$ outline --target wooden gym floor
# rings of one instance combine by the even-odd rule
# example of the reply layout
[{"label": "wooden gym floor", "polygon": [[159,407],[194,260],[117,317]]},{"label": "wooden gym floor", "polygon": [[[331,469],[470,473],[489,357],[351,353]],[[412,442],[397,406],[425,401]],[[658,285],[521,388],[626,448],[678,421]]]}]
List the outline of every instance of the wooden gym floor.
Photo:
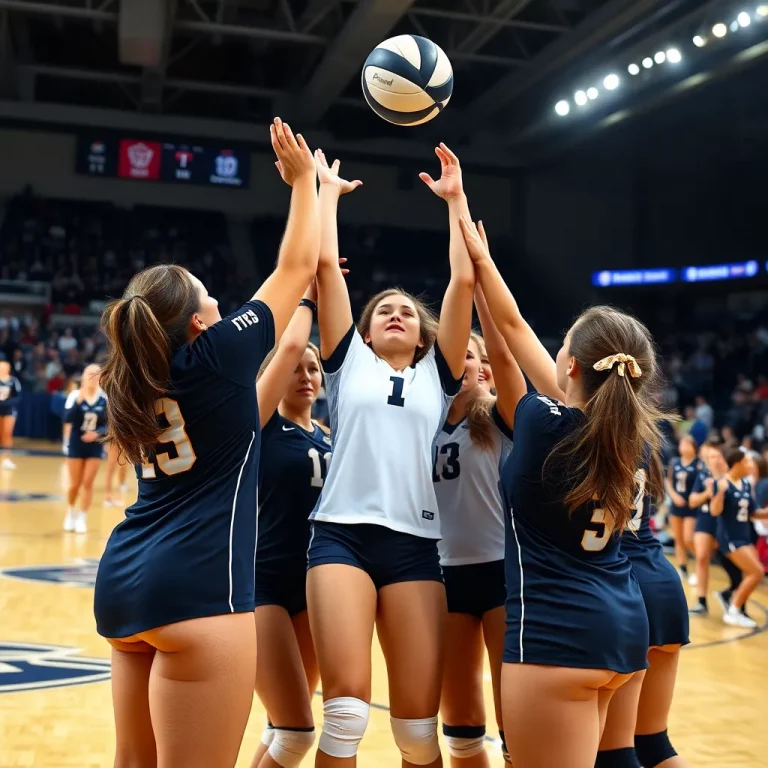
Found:
[{"label": "wooden gym floor", "polygon": [[[122,509],[103,509],[103,468],[96,480],[96,492],[87,535],[63,534],[61,527],[66,507],[63,490],[64,462],[56,446],[19,442],[14,460],[18,469],[0,471],[0,758],[0,767],[91,768],[113,765],[113,733],[107,644],[95,633],[92,602],[96,564],[111,528],[122,518]],[[760,628],[751,632],[723,626],[716,601],[710,618],[692,620],[692,645],[683,653],[670,731],[675,746],[694,768],[756,768],[768,765],[768,730],[764,725],[768,694],[768,608],[768,586],[764,582],[749,607]],[[378,646],[374,651],[373,711],[361,751],[361,765],[379,768],[401,764],[389,730],[386,675]],[[237,768],[248,768],[264,723],[264,712],[255,698],[252,713]],[[497,747],[489,743],[492,766],[503,766]],[[129,478],[128,504],[135,498],[135,479]],[[316,723],[321,721],[320,697],[315,700]],[[714,585],[722,585],[720,569],[714,569]],[[487,702],[491,701],[488,681]]]}]

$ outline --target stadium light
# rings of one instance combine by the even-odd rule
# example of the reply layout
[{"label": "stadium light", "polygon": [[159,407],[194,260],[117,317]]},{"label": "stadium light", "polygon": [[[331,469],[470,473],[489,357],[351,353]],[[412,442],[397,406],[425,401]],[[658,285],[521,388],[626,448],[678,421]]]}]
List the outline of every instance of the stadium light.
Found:
[{"label": "stadium light", "polygon": [[713,26],[712,31],[713,35],[718,38],[722,38],[726,36],[728,30],[724,23],[718,23]]},{"label": "stadium light", "polygon": [[603,84],[607,90],[614,90],[619,87],[620,81],[619,77],[614,73],[611,73],[604,78]]},{"label": "stadium light", "polygon": [[640,67],[635,63],[633,63],[628,66],[628,71],[630,75],[635,76],[639,74],[640,72]]},{"label": "stadium light", "polygon": [[662,51],[658,51],[654,56],[654,61],[659,65],[665,62],[666,58],[666,54]]},{"label": "stadium light", "polygon": [[594,100],[598,98],[599,94],[598,89],[594,87],[590,87],[587,91],[587,95],[590,100]]},{"label": "stadium light", "polygon": [[757,9],[757,13],[760,17],[764,18],[768,17],[768,5],[760,5]]},{"label": "stadium light", "polygon": [[700,48],[706,45],[707,41],[704,37],[700,35],[693,36],[693,42],[695,46]]},{"label": "stadium light", "polygon": [[643,59],[642,64],[644,68],[649,69],[653,66],[653,60],[649,57],[647,57]]},{"label": "stadium light", "polygon": [[668,62],[675,64],[679,63],[683,59],[679,50],[675,48],[670,48],[666,53],[666,57]]},{"label": "stadium light", "polygon": [[731,24],[730,27],[730,31],[733,32],[737,32],[740,28],[738,21],[734,20]]},{"label": "stadium light", "polygon": [[570,111],[570,107],[569,102],[565,100],[560,100],[555,106],[555,110],[558,115],[562,117],[568,115]]},{"label": "stadium light", "polygon": [[742,28],[748,27],[751,23],[751,18],[748,12],[743,11],[737,15],[737,22]]},{"label": "stadium light", "polygon": [[583,106],[588,102],[587,94],[582,90],[578,90],[574,95],[574,99],[575,103],[579,106]]}]

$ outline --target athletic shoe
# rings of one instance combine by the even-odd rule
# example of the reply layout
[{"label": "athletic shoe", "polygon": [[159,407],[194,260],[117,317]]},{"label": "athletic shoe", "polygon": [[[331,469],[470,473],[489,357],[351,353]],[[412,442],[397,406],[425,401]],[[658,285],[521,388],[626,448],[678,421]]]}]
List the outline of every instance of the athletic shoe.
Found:
[{"label": "athletic shoe", "polygon": [[741,609],[731,606],[726,614],[724,615],[723,619],[726,624],[743,628],[753,629],[757,628],[757,623],[741,612]]},{"label": "athletic shoe", "polygon": [[695,572],[693,572],[689,574],[687,579],[688,585],[693,587],[697,586],[698,582],[697,575]]},{"label": "athletic shoe", "polygon": [[76,533],[81,534],[87,533],[87,529],[86,514],[82,511],[78,513],[78,514],[74,529]]},{"label": "athletic shoe", "polygon": [[12,470],[16,469],[16,465],[9,459],[7,458],[2,461],[2,468],[8,470]]},{"label": "athletic shoe", "polygon": [[688,609],[689,615],[693,615],[706,616],[709,614],[708,607],[700,603],[699,603]]},{"label": "athletic shoe", "polygon": [[730,600],[733,593],[729,590],[724,590],[720,591],[716,591],[715,596],[722,608],[724,614],[728,612],[730,604]]},{"label": "athletic shoe", "polygon": [[63,527],[64,532],[71,532],[75,531],[76,521],[76,517],[74,511],[71,509],[69,509],[64,520]]}]

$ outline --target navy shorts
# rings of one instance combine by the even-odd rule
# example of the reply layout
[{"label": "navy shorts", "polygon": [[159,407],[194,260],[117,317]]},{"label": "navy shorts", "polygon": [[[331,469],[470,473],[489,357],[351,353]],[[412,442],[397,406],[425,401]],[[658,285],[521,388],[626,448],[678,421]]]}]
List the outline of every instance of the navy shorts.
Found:
[{"label": "navy shorts", "polygon": [[717,518],[712,516],[710,513],[699,512],[698,514],[695,531],[697,533],[705,533],[717,539]]},{"label": "navy shorts", "polygon": [[260,568],[257,560],[257,566],[255,572],[255,606],[276,605],[284,608],[291,618],[307,609],[306,592],[306,558],[299,563],[271,564],[269,568]]},{"label": "navy shorts", "polygon": [[0,417],[12,417],[17,418],[17,411],[15,407],[4,406],[0,405]]},{"label": "navy shorts", "polygon": [[400,532],[375,524],[344,524],[317,521],[312,523],[310,544],[308,554],[308,568],[335,563],[349,565],[361,569],[369,575],[377,590],[395,583],[415,581],[443,581],[436,540]]},{"label": "navy shorts", "polygon": [[753,545],[752,540],[742,539],[730,539],[726,538],[721,535],[717,539],[718,545],[722,553],[726,555],[743,547]]},{"label": "navy shorts", "polygon": [[104,459],[104,450],[103,446],[100,442],[88,443],[70,443],[68,447],[67,458],[72,459]]},{"label": "navy shorts", "polygon": [[687,506],[683,507],[678,507],[673,504],[671,504],[669,508],[669,512],[671,516],[683,518],[694,518],[698,516],[698,511]]},{"label": "navy shorts", "polygon": [[458,613],[467,614],[480,618],[487,612],[504,605],[506,600],[506,592],[504,568],[504,559],[492,562],[453,566],[443,566],[443,572],[449,613]]}]

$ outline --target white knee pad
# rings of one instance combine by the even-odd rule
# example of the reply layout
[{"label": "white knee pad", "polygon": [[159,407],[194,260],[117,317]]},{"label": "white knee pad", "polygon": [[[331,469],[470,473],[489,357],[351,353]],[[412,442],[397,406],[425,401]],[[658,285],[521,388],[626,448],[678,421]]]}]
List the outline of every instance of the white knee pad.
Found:
[{"label": "white knee pad", "polygon": [[274,727],[268,722],[265,727],[262,733],[261,739],[261,743],[266,746],[268,746],[271,744],[274,737],[275,731]]},{"label": "white knee pad", "polygon": [[305,730],[295,730],[279,728],[273,728],[274,735],[268,750],[269,754],[275,762],[283,768],[297,768],[314,743],[314,728]]},{"label": "white knee pad", "polygon": [[485,748],[483,736],[471,738],[466,738],[451,736],[444,736],[451,756],[459,759],[473,757],[482,753]]},{"label": "white knee pad", "polygon": [[338,697],[324,702],[323,709],[324,717],[323,730],[319,740],[319,749],[327,755],[337,758],[349,758],[355,756],[368,724],[370,705],[362,700],[352,697]]},{"label": "white knee pad", "polygon": [[391,726],[394,738],[404,760],[414,765],[427,765],[435,761],[441,755],[437,735],[437,716],[429,718],[419,719],[405,719],[391,718]]}]

